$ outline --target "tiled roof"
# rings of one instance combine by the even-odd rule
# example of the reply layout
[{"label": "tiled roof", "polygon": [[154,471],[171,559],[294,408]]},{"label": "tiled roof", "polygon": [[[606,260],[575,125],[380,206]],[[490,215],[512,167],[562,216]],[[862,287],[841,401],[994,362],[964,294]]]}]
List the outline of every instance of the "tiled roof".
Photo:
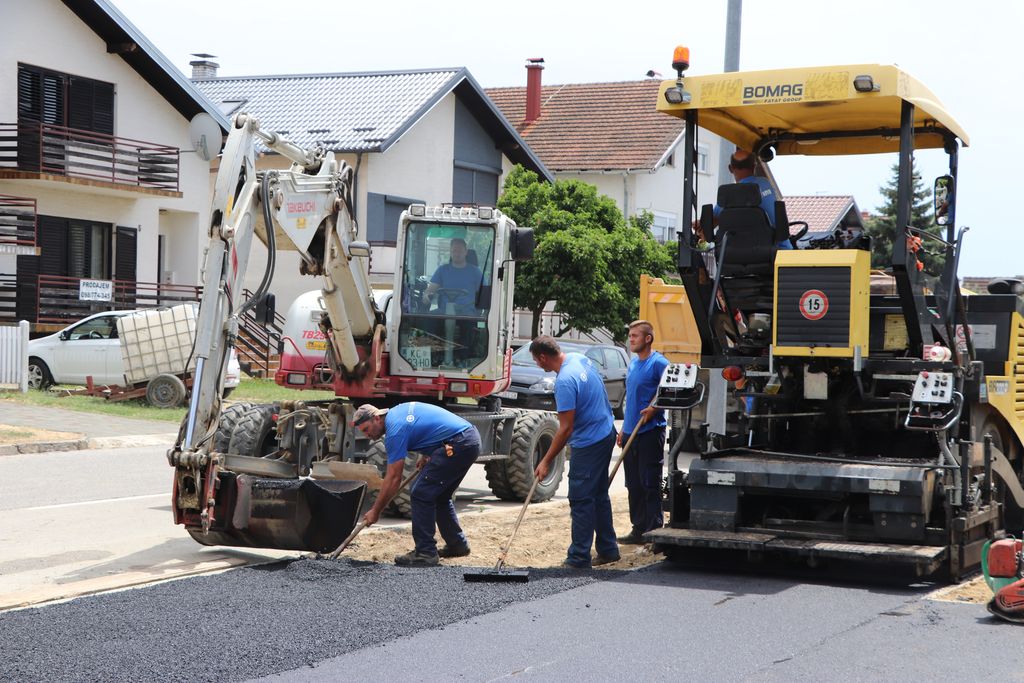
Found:
[{"label": "tiled roof", "polygon": [[[851,218],[852,223],[860,224],[860,215],[853,197],[848,195],[814,195],[810,196],[788,195],[784,197],[788,219],[792,221],[804,221],[808,223],[808,233],[830,232],[846,218],[852,208],[856,215],[855,219]],[[803,226],[793,226],[790,231],[794,234],[801,230]]]},{"label": "tiled roof", "polygon": [[525,125],[526,87],[490,88],[485,91],[525,139],[547,167],[554,171],[584,171],[636,169],[654,170],[683,132],[685,123],[680,119],[657,112],[656,105],[660,80],[542,86],[541,117]]},{"label": "tiled roof", "polygon": [[452,80],[463,73],[458,69],[380,73],[291,75],[219,78],[193,81],[209,99],[220,104],[224,113],[229,117],[238,111],[245,111],[260,120],[263,126],[281,134],[302,147],[322,143],[330,150],[347,152],[382,151],[420,115],[453,87]]}]

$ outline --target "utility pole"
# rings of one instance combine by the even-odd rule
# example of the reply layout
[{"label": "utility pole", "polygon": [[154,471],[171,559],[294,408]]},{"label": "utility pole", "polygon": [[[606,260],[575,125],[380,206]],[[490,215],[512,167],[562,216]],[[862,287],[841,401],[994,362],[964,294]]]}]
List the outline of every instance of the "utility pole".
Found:
[{"label": "utility pole", "polygon": [[[734,72],[739,71],[741,28],[742,0],[728,0],[724,68],[724,72]],[[735,149],[734,145],[723,138],[720,143],[719,166],[719,185],[735,182],[727,167],[729,159]]]}]

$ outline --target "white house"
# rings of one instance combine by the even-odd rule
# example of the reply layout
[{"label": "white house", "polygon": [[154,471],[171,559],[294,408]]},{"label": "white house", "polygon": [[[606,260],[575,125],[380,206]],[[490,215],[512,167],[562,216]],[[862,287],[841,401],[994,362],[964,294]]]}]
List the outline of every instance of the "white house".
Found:
[{"label": "white house", "polygon": [[[0,319],[28,319],[41,331],[104,308],[149,305],[175,298],[195,298],[210,203],[209,163],[192,154],[188,125],[193,116],[206,111],[226,130],[227,120],[106,0],[32,0],[5,11],[0,26],[0,278]],[[112,302],[82,302],[78,296],[82,278],[111,282]]]},{"label": "white house", "polygon": [[[323,145],[356,170],[356,216],[361,235],[372,245],[371,281],[384,289],[393,282],[396,233],[400,214],[411,203],[463,203],[494,206],[504,177],[517,162],[552,181],[552,175],[485,94],[465,68],[436,69],[390,72],[312,74],[216,78],[214,62],[194,62],[193,83],[229,117],[243,111],[259,119],[263,127],[277,132],[301,146]],[[319,287],[318,280],[299,274],[298,259],[294,252],[280,253],[271,290],[276,296],[279,310],[284,311],[300,293]],[[260,244],[251,256],[247,277],[252,289],[263,274],[266,250]],[[284,168],[288,160],[269,152],[256,163],[259,169]]]}]

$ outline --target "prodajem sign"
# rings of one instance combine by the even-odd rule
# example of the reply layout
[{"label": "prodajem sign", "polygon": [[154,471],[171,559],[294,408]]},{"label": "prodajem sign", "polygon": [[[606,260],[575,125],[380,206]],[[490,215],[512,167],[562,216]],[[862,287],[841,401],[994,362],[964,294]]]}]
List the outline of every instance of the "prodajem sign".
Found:
[{"label": "prodajem sign", "polygon": [[99,301],[110,302],[113,298],[113,282],[102,280],[90,280],[84,279],[80,281],[79,299],[85,301]]}]

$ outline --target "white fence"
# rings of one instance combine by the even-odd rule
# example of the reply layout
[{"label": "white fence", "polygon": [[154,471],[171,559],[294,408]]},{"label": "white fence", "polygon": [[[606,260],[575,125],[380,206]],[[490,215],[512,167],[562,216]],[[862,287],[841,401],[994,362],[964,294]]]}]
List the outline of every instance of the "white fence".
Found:
[{"label": "white fence", "polygon": [[29,323],[25,320],[15,325],[0,325],[0,388],[16,388],[23,392],[28,391],[28,357]]}]

